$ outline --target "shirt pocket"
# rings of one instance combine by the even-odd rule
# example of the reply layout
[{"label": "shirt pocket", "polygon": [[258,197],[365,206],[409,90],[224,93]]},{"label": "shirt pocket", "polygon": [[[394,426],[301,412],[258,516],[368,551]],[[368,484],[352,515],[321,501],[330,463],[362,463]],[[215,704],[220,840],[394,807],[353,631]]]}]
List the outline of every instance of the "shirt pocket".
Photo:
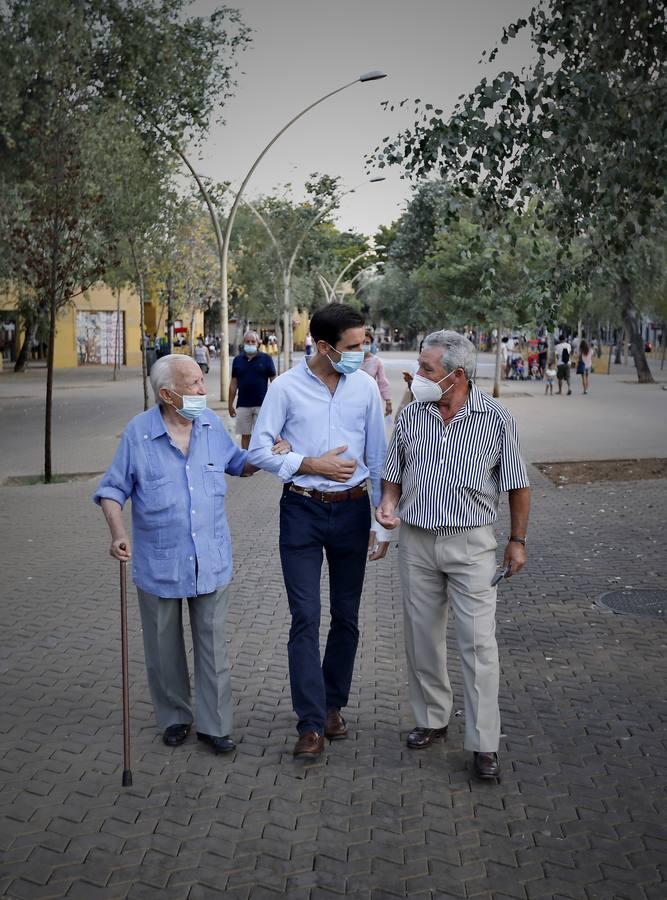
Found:
[{"label": "shirt pocket", "polygon": [[212,502],[213,526],[213,534],[216,539],[228,539],[228,530],[226,520],[224,499],[226,492],[226,481],[224,468],[219,465],[203,465],[203,479],[205,492]]},{"label": "shirt pocket", "polygon": [[173,503],[173,495],[174,485],[171,478],[169,476],[160,478],[144,481],[144,499],[145,509],[147,514],[159,514],[167,510]]},{"label": "shirt pocket", "polygon": [[[160,585],[169,586],[177,584],[179,579],[179,563],[178,548],[173,548],[169,549],[151,548],[146,555],[145,562],[147,579],[151,585]],[[159,595],[158,591],[154,592]]]},{"label": "shirt pocket", "polygon": [[215,497],[224,496],[226,492],[226,484],[225,471],[224,467],[217,465],[205,464],[203,467],[203,481],[205,493],[211,497]]}]

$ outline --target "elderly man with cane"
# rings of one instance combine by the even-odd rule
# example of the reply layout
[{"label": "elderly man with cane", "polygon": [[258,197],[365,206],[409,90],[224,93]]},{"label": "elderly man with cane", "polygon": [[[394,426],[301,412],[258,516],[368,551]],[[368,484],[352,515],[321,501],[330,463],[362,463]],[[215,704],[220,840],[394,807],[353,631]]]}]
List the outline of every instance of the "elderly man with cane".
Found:
[{"label": "elderly man with cane", "polygon": [[[500,780],[498,752],[500,733],[498,652],[495,634],[496,585],[501,577],[511,578],[523,568],[530,501],[530,491],[513,418],[502,406],[479,390],[471,381],[475,365],[475,348],[469,340],[453,331],[439,331],[425,337],[411,389],[416,401],[405,408],[396,422],[383,473],[383,494],[375,515],[379,524],[392,529],[401,522],[399,562],[404,604],[405,639],[410,697],[416,725],[406,739],[409,749],[423,749],[446,734],[454,699],[447,671],[446,632],[448,609],[452,606],[463,671],[466,749],[473,752],[474,774],[483,779]],[[509,492],[511,529],[500,572],[496,573],[496,541],[492,524],[496,521],[500,492]]]},{"label": "elderly man with cane", "polygon": [[[188,737],[193,719],[189,678],[182,628],[182,600],[187,598],[193,639],[198,737],[216,753],[233,752],[231,679],[226,647],[225,622],[232,571],[231,542],[225,511],[225,473],[234,475],[251,474],[257,470],[247,460],[247,453],[235,446],[218,417],[206,408],[205,378],[199,366],[189,357],[173,354],[158,359],[149,374],[157,405],[133,418],[125,430],[112,463],[100,483],[93,500],[101,506],[112,535],[111,555],[122,562],[132,560],[132,574],[138,593],[149,687],[164,744],[176,747]],[[131,498],[134,553],[123,521],[122,507]],[[288,444],[275,446],[276,453]]]}]

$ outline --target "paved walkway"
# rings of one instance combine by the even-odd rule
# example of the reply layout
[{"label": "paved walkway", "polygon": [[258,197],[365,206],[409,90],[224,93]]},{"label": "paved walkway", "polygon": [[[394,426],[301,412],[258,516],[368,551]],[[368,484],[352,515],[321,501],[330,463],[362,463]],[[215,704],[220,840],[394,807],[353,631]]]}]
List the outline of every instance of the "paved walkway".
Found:
[{"label": "paved walkway", "polygon": [[[236,754],[216,758],[192,738],[174,751],[164,747],[154,723],[146,688],[137,608],[129,604],[134,787],[120,788],[122,765],[117,566],[107,555],[107,527],[89,500],[94,482],[0,488],[4,597],[0,615],[0,795],[2,799],[0,896],[10,898],[257,898],[492,898],[664,898],[667,894],[667,702],[667,620],[607,614],[593,603],[602,592],[619,586],[666,587],[665,529],[666,481],[557,487],[531,469],[534,487],[529,569],[501,589],[498,611],[504,777],[501,786],[473,781],[462,745],[463,715],[454,715],[448,741],[422,752],[408,751],[403,743],[412,721],[407,697],[396,551],[369,567],[362,605],[362,637],[349,710],[351,739],[328,746],[322,762],[307,764],[293,761],[294,720],[289,697],[286,651],[288,616],[277,551],[277,483],[264,473],[230,481],[229,506],[236,565],[229,631],[234,684]],[[104,469],[120,426],[120,397],[136,396],[135,384],[93,386],[62,420],[66,446],[58,450],[69,471]],[[2,433],[3,473],[19,474],[22,461],[5,421]],[[461,701],[460,674],[452,646],[453,688]],[[84,389],[76,384],[57,398],[62,403]],[[26,419],[32,418],[37,400],[25,399]],[[594,394],[565,400],[600,402]],[[565,418],[564,441],[573,440]],[[506,534],[505,512],[497,530]]]}]

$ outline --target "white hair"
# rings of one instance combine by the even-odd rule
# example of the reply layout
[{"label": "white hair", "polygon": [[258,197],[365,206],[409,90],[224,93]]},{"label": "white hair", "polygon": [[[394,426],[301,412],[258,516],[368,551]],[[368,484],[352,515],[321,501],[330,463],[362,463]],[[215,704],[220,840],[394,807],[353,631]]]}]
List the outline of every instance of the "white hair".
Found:
[{"label": "white hair", "polygon": [[156,403],[160,404],[160,390],[164,387],[173,391],[175,383],[175,373],[176,363],[180,364],[186,361],[192,362],[190,357],[179,354],[169,354],[158,359],[151,367],[150,376],[150,380]]},{"label": "white hair", "polygon": [[262,342],[261,341],[259,334],[255,331],[251,330],[249,330],[244,333],[244,341],[246,337],[254,337],[258,344]]},{"label": "white hair", "polygon": [[475,369],[476,350],[472,342],[459,333],[449,330],[441,330],[430,334],[424,339],[422,349],[440,349],[442,356],[442,365],[449,374],[458,368],[463,369],[468,379],[472,379]]}]

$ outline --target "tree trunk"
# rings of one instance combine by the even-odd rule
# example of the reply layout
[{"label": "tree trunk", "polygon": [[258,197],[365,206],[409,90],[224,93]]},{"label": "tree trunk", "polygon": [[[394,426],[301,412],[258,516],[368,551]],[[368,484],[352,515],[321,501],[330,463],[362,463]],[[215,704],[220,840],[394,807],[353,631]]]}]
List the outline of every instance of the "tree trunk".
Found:
[{"label": "tree trunk", "polygon": [[622,278],[620,285],[620,296],[623,319],[629,340],[636,369],[639,384],[655,383],[648,364],[646,357],[641,333],[637,325],[632,298],[632,288],[630,282],[627,278]]},{"label": "tree trunk", "polygon": [[144,405],[144,410],[148,410],[147,366],[145,330],[144,299],[144,285],[143,276],[138,264],[134,242],[130,237],[129,242],[136,275],[140,306],[140,339],[142,370],[142,378]]},{"label": "tree trunk", "polygon": [[52,478],[52,460],[51,447],[52,413],[53,381],[57,307],[55,289],[53,286],[49,300],[49,338],[47,354],[47,377],[45,410],[44,479],[45,483],[50,483]]},{"label": "tree trunk", "polygon": [[622,330],[615,348],[614,363],[616,365],[620,365],[622,362],[622,350],[625,336]]},{"label": "tree trunk", "polygon": [[173,324],[172,301],[172,277],[170,273],[166,278],[167,296],[167,342],[168,354],[173,353]]},{"label": "tree trunk", "polygon": [[36,322],[26,322],[25,337],[14,366],[14,373],[21,373],[27,371],[32,344],[36,331]]},{"label": "tree trunk", "polygon": [[497,328],[496,353],[495,360],[495,367],[493,393],[493,398],[500,398],[500,393],[501,365],[502,364],[501,343],[501,333],[502,327],[501,323],[498,323]]},{"label": "tree trunk", "polygon": [[117,381],[120,367],[120,362],[119,358],[120,350],[120,296],[121,292],[120,288],[117,288],[116,293],[116,316],[115,331],[114,354],[114,362],[112,380]]}]

